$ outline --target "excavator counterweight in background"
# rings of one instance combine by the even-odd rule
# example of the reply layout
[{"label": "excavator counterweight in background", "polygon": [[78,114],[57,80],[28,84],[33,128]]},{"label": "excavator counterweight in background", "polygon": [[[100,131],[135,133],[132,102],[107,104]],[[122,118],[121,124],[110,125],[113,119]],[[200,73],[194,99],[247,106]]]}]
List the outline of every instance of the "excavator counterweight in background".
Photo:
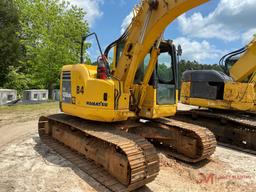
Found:
[{"label": "excavator counterweight in background", "polygon": [[[218,141],[226,145],[256,154],[256,36],[248,45],[247,45],[241,49],[232,52],[226,55],[220,60],[220,64],[224,72],[212,71],[188,71],[184,72],[182,80],[181,97],[181,102],[185,104],[202,107],[207,109],[194,110],[187,112],[179,112],[179,116],[186,115],[192,115],[195,119],[196,115],[198,120],[191,122],[200,125],[206,125],[217,137]],[[217,123],[221,121],[221,125]]]}]

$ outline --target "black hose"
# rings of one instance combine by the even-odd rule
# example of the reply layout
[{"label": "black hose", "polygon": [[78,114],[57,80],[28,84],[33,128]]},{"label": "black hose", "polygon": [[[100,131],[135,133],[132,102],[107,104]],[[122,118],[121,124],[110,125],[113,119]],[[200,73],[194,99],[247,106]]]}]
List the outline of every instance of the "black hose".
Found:
[{"label": "black hose", "polygon": [[128,32],[131,25],[132,24],[130,24],[125,31],[121,36],[122,37],[120,37],[116,40],[107,46],[107,47],[104,52],[104,55],[108,58],[109,51],[116,45],[125,40],[128,36]]},{"label": "black hose", "polygon": [[227,65],[227,61],[231,59],[233,57],[239,55],[243,53],[247,50],[247,47],[244,47],[240,49],[229,53],[225,55],[220,59],[219,64],[220,66],[224,71],[228,76],[229,74],[229,70]]},{"label": "black hose", "polygon": [[227,56],[235,54],[236,56],[237,54],[237,53],[241,52],[245,52],[243,51],[247,48],[245,46],[244,48],[231,52],[225,55],[220,59],[219,64],[222,65],[223,65],[223,62]]}]

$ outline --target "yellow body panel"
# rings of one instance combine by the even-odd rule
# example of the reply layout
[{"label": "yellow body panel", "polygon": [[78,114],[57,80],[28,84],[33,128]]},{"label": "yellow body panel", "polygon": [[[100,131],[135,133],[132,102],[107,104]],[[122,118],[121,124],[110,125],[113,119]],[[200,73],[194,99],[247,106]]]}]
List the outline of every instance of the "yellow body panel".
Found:
[{"label": "yellow body panel", "polygon": [[254,84],[240,83],[227,83],[225,84],[224,93],[224,100],[214,100],[198,98],[194,98],[190,97],[190,89],[191,83],[189,82],[183,82],[182,85],[181,98],[181,102],[185,104],[203,107],[208,108],[212,108],[223,109],[232,110],[251,111],[255,111],[255,97]]},{"label": "yellow body panel", "polygon": [[189,82],[182,82],[181,91],[181,98],[189,98],[190,96],[191,83]]},{"label": "yellow body panel", "polygon": [[[156,100],[157,102],[157,90],[152,87],[153,86],[148,86],[146,90],[146,96],[142,105],[142,107],[139,114],[140,117],[153,119],[163,117],[174,116],[177,110],[177,104],[169,105],[157,105]],[[176,96],[177,98],[177,93]],[[176,100],[177,102],[177,99]]]},{"label": "yellow body panel", "polygon": [[150,119],[154,119],[163,117],[174,116],[176,113],[177,109],[177,105],[176,104],[174,105],[156,105],[152,107],[148,108],[142,108],[141,112],[140,113],[140,117]]},{"label": "yellow body panel", "polygon": [[224,100],[234,102],[249,103],[253,103],[255,98],[254,83],[243,83],[231,82],[225,84],[224,95]]},{"label": "yellow body panel", "polygon": [[[64,66],[62,71],[71,71],[71,93],[72,101],[71,103],[63,102],[63,98],[61,96],[61,105],[62,111],[68,114],[86,119],[91,120],[106,122],[121,121],[126,120],[131,117],[135,114],[129,111],[129,94],[122,93],[117,102],[115,95],[116,90],[122,89],[122,84],[115,80],[101,80],[93,78],[96,73],[95,68],[84,65],[79,64],[77,65],[70,65]],[[61,95],[63,95],[63,83],[61,83]],[[104,100],[104,94],[107,94],[107,99]],[[82,87],[84,93],[81,92]]]}]

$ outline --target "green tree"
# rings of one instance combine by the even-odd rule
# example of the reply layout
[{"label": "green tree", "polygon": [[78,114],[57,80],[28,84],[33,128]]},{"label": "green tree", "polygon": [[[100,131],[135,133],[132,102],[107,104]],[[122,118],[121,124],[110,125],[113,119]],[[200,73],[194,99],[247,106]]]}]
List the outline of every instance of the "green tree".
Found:
[{"label": "green tree", "polygon": [[7,81],[7,77],[12,66],[16,66],[18,65],[19,55],[19,46],[19,41],[18,37],[19,27],[19,23],[17,11],[16,7],[14,5],[12,0],[0,0],[0,87],[3,87],[4,85]]},{"label": "green tree", "polygon": [[20,23],[22,28],[21,35],[21,43],[24,47],[26,55],[21,62],[21,66],[17,72],[27,74],[31,80],[30,88],[48,88],[51,96],[52,89],[59,83],[60,70],[63,65],[68,64],[74,64],[79,62],[80,46],[82,34],[83,35],[87,34],[89,30],[87,22],[84,20],[85,12],[81,9],[75,6],[72,6],[65,1],[59,0],[15,0],[19,10]]},{"label": "green tree", "polygon": [[179,76],[178,74],[180,81],[182,78],[182,74],[187,70],[211,70],[222,71],[223,73],[223,69],[217,64],[209,65],[211,64],[200,64],[196,61],[193,61],[181,60],[179,64]]},{"label": "green tree", "polygon": [[173,76],[170,71],[172,69],[168,68],[168,66],[166,64],[162,63],[163,64],[159,64],[158,67],[158,74],[163,80],[168,81],[173,79]]},{"label": "green tree", "polygon": [[31,84],[33,84],[32,80],[28,74],[26,75],[23,73],[18,73],[18,69],[13,67],[10,67],[10,70],[7,76],[7,82],[5,83],[5,87],[8,88],[14,88],[18,91],[18,95],[21,95],[23,90],[28,89],[29,89]]}]

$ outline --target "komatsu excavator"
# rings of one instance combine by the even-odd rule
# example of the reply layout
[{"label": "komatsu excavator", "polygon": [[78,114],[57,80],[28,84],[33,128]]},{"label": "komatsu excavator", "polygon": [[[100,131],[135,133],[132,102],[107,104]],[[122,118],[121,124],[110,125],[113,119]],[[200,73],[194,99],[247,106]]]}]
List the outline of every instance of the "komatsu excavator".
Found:
[{"label": "komatsu excavator", "polygon": [[[101,55],[98,59],[97,66],[88,65],[84,64],[83,54],[83,44],[87,37],[83,37],[81,49],[81,64],[63,66],[61,74],[61,95],[60,108],[64,113],[39,118],[39,133],[41,140],[95,179],[112,191],[130,191],[138,188],[154,180],[159,171],[159,160],[157,152],[152,144],[161,145],[173,156],[183,161],[194,163],[208,158],[214,153],[216,146],[216,140],[212,132],[203,127],[175,120],[171,120],[166,117],[175,115],[177,107],[177,78],[177,51],[172,41],[162,41],[162,35],[166,27],[181,14],[207,1],[207,0],[143,0],[134,8],[134,17],[130,25],[120,38],[108,46],[103,54],[96,33],[90,34],[96,37]],[[110,48],[114,48],[114,69],[111,69],[107,59]]]},{"label": "komatsu excavator", "polygon": [[[207,108],[207,109],[193,110],[189,112],[182,112],[180,113],[193,115],[194,118],[199,116],[202,118],[197,118],[198,124],[202,124],[202,122],[210,128],[220,142],[249,152],[256,153],[256,70],[256,36],[248,45],[247,45],[241,49],[232,52],[226,55],[220,60],[220,64],[225,73],[212,70],[208,71],[185,71],[182,78],[181,99],[181,103]],[[218,121],[222,123],[222,126],[218,125]]]}]

